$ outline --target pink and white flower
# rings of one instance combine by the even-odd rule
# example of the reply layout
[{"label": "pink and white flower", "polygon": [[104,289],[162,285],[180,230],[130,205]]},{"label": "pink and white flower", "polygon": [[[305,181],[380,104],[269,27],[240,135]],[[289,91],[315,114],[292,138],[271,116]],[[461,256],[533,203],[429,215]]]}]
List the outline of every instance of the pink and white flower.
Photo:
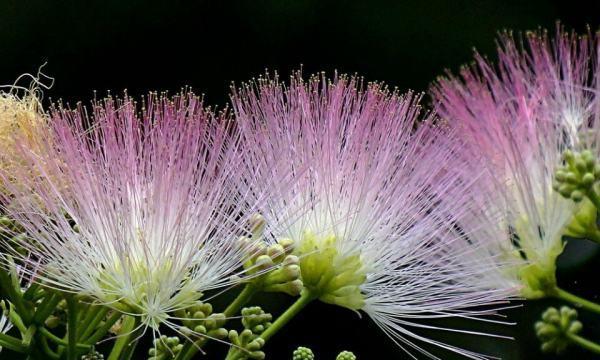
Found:
[{"label": "pink and white flower", "polygon": [[239,138],[228,116],[214,114],[203,106],[201,99],[189,92],[172,98],[151,94],[140,108],[132,98],[109,99],[94,104],[91,112],[80,106],[75,110],[53,109],[50,125],[51,132],[43,143],[43,151],[34,151],[20,145],[20,155],[41,175],[32,178],[27,166],[0,174],[8,193],[3,195],[4,211],[23,226],[31,238],[19,242],[41,264],[36,277],[43,285],[91,297],[98,302],[141,317],[145,325],[155,328],[168,319],[170,312],[187,307],[200,297],[200,292],[229,284],[229,276],[237,272],[247,251],[238,245],[237,238],[243,233],[248,204],[233,187],[239,178],[240,154],[238,150]]},{"label": "pink and white flower", "polygon": [[[233,92],[232,100],[235,114],[243,136],[248,181],[259,194],[269,193],[259,212],[266,218],[265,238],[269,239],[290,238],[296,241],[305,290],[316,299],[366,313],[413,359],[419,354],[432,358],[438,357],[417,343],[428,343],[478,360],[486,356],[419,335],[419,329],[440,329],[419,320],[452,317],[479,318],[492,313],[481,308],[507,298],[507,290],[490,289],[481,279],[486,276],[487,269],[469,260],[478,248],[464,248],[465,238],[454,227],[467,205],[465,192],[470,191],[470,184],[455,175],[455,168],[464,165],[457,155],[462,145],[443,129],[434,124],[434,119],[421,110],[419,96],[412,93],[400,94],[376,83],[365,85],[360,78],[314,76],[305,82],[300,74],[292,77],[289,84],[281,84],[278,78],[262,78]],[[291,179],[291,187],[281,179]]]},{"label": "pink and white flower", "polygon": [[[512,271],[503,266],[499,273],[506,281],[521,284],[522,295],[528,298],[544,297],[556,285],[555,272],[556,259],[563,249],[562,236],[580,206],[553,190],[554,176],[563,162],[562,157],[565,150],[592,149],[597,154],[595,135],[590,136],[590,130],[599,126],[598,75],[596,68],[599,54],[597,37],[591,36],[578,36],[559,29],[554,40],[544,31],[528,33],[523,42],[507,33],[501,36],[498,48],[499,60],[497,66],[477,53],[473,65],[462,69],[459,77],[450,75],[437,81],[432,90],[438,114],[447,121],[468,144],[464,151],[476,166],[488,170],[479,183],[478,200],[473,202],[472,216],[462,219],[462,227],[468,231],[474,226],[482,230],[472,238],[483,240],[493,258],[489,264],[513,262]],[[464,174],[469,177],[469,168]]]}]

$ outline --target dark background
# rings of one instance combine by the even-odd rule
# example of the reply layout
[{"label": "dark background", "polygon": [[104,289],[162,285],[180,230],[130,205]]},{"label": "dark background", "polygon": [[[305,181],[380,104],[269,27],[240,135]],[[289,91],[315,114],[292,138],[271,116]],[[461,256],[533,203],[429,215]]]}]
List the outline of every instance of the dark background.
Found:
[{"label": "dark background", "polygon": [[[357,73],[369,80],[382,80],[401,89],[426,90],[429,84],[447,68],[454,70],[471,60],[473,47],[493,58],[497,31],[507,29],[522,31],[543,27],[553,30],[558,19],[569,29],[585,31],[587,24],[596,30],[600,23],[599,2],[575,1],[468,1],[464,0],[328,1],[319,0],[225,1],[54,1],[0,0],[0,84],[11,84],[21,73],[35,73],[40,65],[47,62],[44,72],[56,79],[54,87],[46,92],[46,98],[61,99],[67,102],[90,101],[96,89],[99,95],[126,90],[132,95],[141,95],[150,90],[177,91],[186,84],[206,96],[206,103],[221,107],[227,102],[229,85],[257,77],[266,69],[287,76],[302,65],[305,75],[318,71]],[[266,347],[269,359],[290,359],[292,350],[299,345],[311,346],[321,360],[333,360],[338,351],[353,350],[361,360],[407,358],[368,320],[345,310],[315,303]],[[541,301],[529,303],[508,313],[508,320],[520,323],[509,327],[492,326],[455,321],[451,324],[516,337],[515,341],[479,338],[438,333],[431,336],[509,359],[552,358],[542,356],[531,326],[545,307],[559,302]],[[576,293],[599,301],[600,288],[596,277],[600,262],[596,246],[579,241],[570,243],[560,261],[559,284]],[[600,317],[581,312],[585,336],[600,341]],[[282,296],[269,298],[265,308],[276,313],[291,299]],[[589,353],[572,348],[563,358],[593,359]],[[212,345],[205,359],[218,359],[221,347]],[[451,354],[439,352],[441,359],[454,359]],[[6,350],[0,358],[12,358]]]}]

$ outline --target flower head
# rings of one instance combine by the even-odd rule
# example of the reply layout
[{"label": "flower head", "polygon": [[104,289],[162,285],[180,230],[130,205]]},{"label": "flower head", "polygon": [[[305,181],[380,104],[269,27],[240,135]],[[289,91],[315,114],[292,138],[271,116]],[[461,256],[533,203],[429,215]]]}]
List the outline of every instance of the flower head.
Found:
[{"label": "flower head", "polygon": [[[464,240],[453,229],[453,223],[460,214],[468,185],[453,174],[458,144],[426,115],[423,119],[418,97],[411,93],[401,95],[377,83],[364,84],[359,78],[313,76],[306,82],[298,75],[292,77],[289,85],[281,84],[278,79],[263,78],[233,93],[233,107],[244,138],[248,177],[260,193],[269,188],[261,213],[265,219],[264,237],[276,239],[289,238],[295,241],[305,291],[323,302],[365,312],[401,347],[410,354],[418,352],[430,357],[436,357],[414,343],[421,340],[475,359],[481,356],[419,335],[413,330],[429,326],[419,323],[418,319],[458,316],[478,317],[474,308],[503,298],[507,294],[487,288],[475,280],[486,270],[478,266],[470,267],[465,261],[470,250],[454,244]],[[292,178],[291,186],[282,186],[281,180]],[[449,201],[440,202],[442,194]]]},{"label": "flower head", "polygon": [[[439,80],[432,89],[436,102],[436,110],[465,140],[469,145],[464,152],[478,168],[484,167],[487,171],[479,183],[478,200],[473,202],[471,218],[463,218],[462,225],[467,231],[475,225],[481,230],[474,238],[491,238],[495,241],[487,241],[489,253],[497,260],[514,263],[512,272],[502,271],[506,279],[522,285],[522,295],[528,298],[538,298],[546,295],[556,286],[555,271],[556,259],[563,249],[562,236],[580,206],[553,189],[554,178],[563,161],[563,153],[568,149],[590,148],[596,141],[589,130],[598,125],[597,76],[594,66],[598,55],[596,39],[590,36],[579,37],[559,30],[554,41],[543,31],[526,34],[525,42],[519,42],[510,34],[501,35],[498,49],[499,61],[496,66],[477,53],[474,65],[462,69],[460,78],[450,75]],[[481,226],[487,216],[486,226]]]},{"label": "flower head", "polygon": [[[8,171],[13,168],[22,165],[22,161],[19,156],[16,143],[17,139],[34,151],[39,150],[40,146],[39,142],[42,137],[44,137],[47,130],[47,117],[42,108],[40,100],[41,95],[36,85],[27,90],[16,86],[12,86],[9,91],[0,91],[0,146],[1,150],[0,167]],[[39,84],[39,80],[35,77],[33,84]]]},{"label": "flower head", "polygon": [[[226,115],[214,115],[202,106],[202,100],[189,92],[172,98],[151,94],[141,108],[129,97],[118,100],[111,98],[95,103],[91,112],[80,106],[77,110],[53,109],[49,138],[40,155],[21,144],[20,153],[41,176],[33,178],[27,177],[28,167],[19,167],[12,174],[0,173],[9,194],[4,197],[5,211],[22,225],[31,238],[20,242],[40,264],[36,279],[48,286],[90,297],[101,303],[141,316],[144,323],[154,328],[167,319],[170,312],[188,307],[206,290],[226,284],[231,274],[240,266],[244,252],[237,244],[237,238],[243,230],[245,201],[231,187],[236,182],[239,157],[238,138]],[[62,174],[59,183],[51,174]],[[8,180],[15,177],[18,187]]]}]

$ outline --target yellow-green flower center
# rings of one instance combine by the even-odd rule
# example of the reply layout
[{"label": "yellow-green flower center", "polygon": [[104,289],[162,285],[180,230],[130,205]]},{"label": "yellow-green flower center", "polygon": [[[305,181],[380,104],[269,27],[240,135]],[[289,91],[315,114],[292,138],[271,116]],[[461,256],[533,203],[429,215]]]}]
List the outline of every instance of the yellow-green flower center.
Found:
[{"label": "yellow-green flower center", "polygon": [[361,309],[364,305],[364,298],[360,288],[366,279],[366,273],[359,252],[344,254],[339,251],[339,240],[333,235],[320,237],[307,230],[295,251],[300,258],[301,277],[305,288],[312,292],[321,301],[355,310]]},{"label": "yellow-green flower center", "polygon": [[537,299],[545,297],[551,294],[556,288],[556,259],[562,252],[564,247],[562,243],[562,234],[554,234],[554,239],[545,239],[542,241],[541,236],[547,236],[547,234],[540,234],[541,230],[534,226],[525,218],[521,218],[515,225],[515,229],[516,233],[519,238],[519,251],[521,255],[526,258],[528,265],[521,267],[518,272],[518,276],[523,286],[521,292],[524,297],[528,299]]}]

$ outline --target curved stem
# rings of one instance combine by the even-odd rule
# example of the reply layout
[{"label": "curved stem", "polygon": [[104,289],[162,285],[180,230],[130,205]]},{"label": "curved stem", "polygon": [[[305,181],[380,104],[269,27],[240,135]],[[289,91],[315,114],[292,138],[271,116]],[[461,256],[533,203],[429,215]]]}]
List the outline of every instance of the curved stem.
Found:
[{"label": "curved stem", "polygon": [[205,337],[203,337],[193,342],[188,340],[185,344],[181,351],[174,360],[189,360],[193,358],[193,357],[209,339]]},{"label": "curved stem", "polygon": [[132,347],[135,345],[131,345],[131,341],[132,336],[137,333],[135,330],[139,326],[141,319],[137,316],[126,316],[123,321],[122,327],[120,333],[120,337],[116,341],[110,354],[107,360],[117,360],[122,359],[122,355],[127,356],[133,352],[130,346]]},{"label": "curved stem", "polygon": [[[68,346],[68,343],[62,339],[55,335],[45,328],[41,327],[39,330],[40,334],[42,334],[44,338],[50,340],[59,345]],[[91,345],[78,343],[75,346],[80,349],[89,350],[91,347]]]},{"label": "curved stem", "polygon": [[311,302],[317,298],[313,293],[305,288],[302,292],[300,297],[282,314],[278,317],[276,321],[263,332],[260,337],[266,342],[282,328],[305,307]]},{"label": "curved stem", "polygon": [[[259,336],[266,342],[280,330],[303,309],[311,302],[317,298],[317,296],[305,288],[302,292],[300,297],[282,314],[275,321]],[[238,360],[244,358],[244,351],[239,349],[232,350],[227,354],[226,360]]]},{"label": "curved stem", "polygon": [[59,354],[53,351],[49,346],[49,345],[45,336],[41,336],[40,339],[41,346],[44,353],[47,357],[54,360],[58,360],[60,358]]},{"label": "curved stem", "polygon": [[573,343],[589,351],[593,352],[597,354],[600,354],[600,344],[596,343],[577,335],[573,334],[567,334],[567,336],[571,341]]},{"label": "curved stem", "polygon": [[597,209],[600,209],[600,196],[593,186],[588,192],[587,190],[587,196]]},{"label": "curved stem", "polygon": [[571,303],[576,307],[585,309],[600,314],[600,304],[587,300],[557,287],[556,286],[553,296]]},{"label": "curved stem", "polygon": [[258,287],[252,283],[248,283],[240,293],[229,306],[223,312],[226,318],[231,317],[238,313],[241,308],[250,301],[250,300],[258,291]]},{"label": "curved stem", "polygon": [[24,346],[19,339],[13,337],[5,334],[0,333],[0,346],[21,353],[26,353],[28,348]]}]

